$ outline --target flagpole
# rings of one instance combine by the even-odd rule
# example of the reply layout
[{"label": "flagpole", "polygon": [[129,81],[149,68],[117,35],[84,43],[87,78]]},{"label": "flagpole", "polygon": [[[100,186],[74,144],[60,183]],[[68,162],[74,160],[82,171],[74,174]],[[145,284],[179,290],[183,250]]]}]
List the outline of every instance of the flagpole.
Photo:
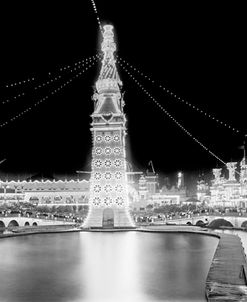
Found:
[{"label": "flagpole", "polygon": [[246,157],[246,148],[245,143],[246,145],[246,140],[247,134],[245,134],[244,139],[244,145],[243,143],[244,149],[244,161]]}]

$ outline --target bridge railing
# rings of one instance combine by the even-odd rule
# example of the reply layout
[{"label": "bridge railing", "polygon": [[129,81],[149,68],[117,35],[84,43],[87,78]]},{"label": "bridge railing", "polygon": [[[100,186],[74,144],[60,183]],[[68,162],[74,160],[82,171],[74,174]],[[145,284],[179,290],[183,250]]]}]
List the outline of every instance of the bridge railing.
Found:
[{"label": "bridge railing", "polygon": [[0,219],[3,218],[10,218],[8,217],[16,218],[14,217],[19,218],[23,217],[25,218],[40,219],[48,221],[54,221],[75,222],[82,222],[83,220],[78,218],[78,219],[73,218],[69,217],[56,217],[53,215],[46,216],[42,215],[37,215],[19,214],[15,214],[8,213],[4,214],[0,214]]}]

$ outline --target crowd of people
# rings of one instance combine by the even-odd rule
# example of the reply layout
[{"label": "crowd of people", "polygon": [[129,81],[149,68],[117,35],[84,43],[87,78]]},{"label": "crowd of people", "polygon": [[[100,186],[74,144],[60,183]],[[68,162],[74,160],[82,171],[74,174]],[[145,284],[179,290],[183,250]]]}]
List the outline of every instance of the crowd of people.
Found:
[{"label": "crowd of people", "polygon": [[247,216],[247,214],[245,211],[235,208],[214,207],[209,207],[205,205],[200,205],[198,206],[194,204],[182,205],[178,205],[172,204],[174,205],[169,205],[157,206],[149,205],[142,211],[133,211],[133,216],[136,223],[144,224],[148,224],[154,222],[159,222],[169,221],[174,219],[185,218],[190,218],[194,216],[210,215],[221,216]]},{"label": "crowd of people", "polygon": [[53,206],[52,207],[46,206],[40,206],[35,204],[29,203],[21,203],[18,202],[14,203],[6,203],[0,206],[0,216],[14,216],[19,215],[17,216],[33,217],[46,219],[69,220],[73,221],[77,223],[82,223],[87,215],[88,210],[88,206],[84,205],[76,206],[57,206],[59,207]]}]

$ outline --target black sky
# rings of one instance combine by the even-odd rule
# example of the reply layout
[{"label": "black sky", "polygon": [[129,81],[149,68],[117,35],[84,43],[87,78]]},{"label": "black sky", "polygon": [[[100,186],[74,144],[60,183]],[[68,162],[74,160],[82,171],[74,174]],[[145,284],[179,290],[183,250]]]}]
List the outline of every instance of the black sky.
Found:
[{"label": "black sky", "polygon": [[[137,75],[135,76],[177,120],[200,141],[225,161],[238,160],[242,157],[242,151],[238,149],[246,132],[246,111],[244,107],[246,100],[245,80],[246,76],[245,9],[238,4],[218,4],[207,2],[181,4],[173,1],[173,5],[166,4],[162,1],[137,1],[95,0],[102,23],[112,23],[116,31],[119,56],[123,58],[181,97],[241,131],[237,134],[194,111],[185,105],[175,100]],[[78,5],[71,3],[52,5],[36,1],[33,5],[18,4],[0,5],[0,29],[1,33],[0,60],[0,101],[24,91],[27,95],[5,105],[0,104],[0,121],[4,122],[33,103],[70,77],[69,73],[64,72],[61,81],[38,91],[32,91],[33,85],[48,79],[48,72],[54,72],[65,65],[74,63],[95,54],[99,49],[100,36],[95,14],[90,0],[84,0]],[[89,163],[91,147],[90,118],[93,108],[91,97],[93,93],[93,86],[100,67],[95,65],[77,80],[27,114],[4,127],[0,128],[0,157],[8,159],[0,166],[1,173],[28,173],[39,172],[72,173],[79,169],[90,169]],[[128,158],[136,169],[146,169],[148,162],[152,160],[157,171],[165,173],[180,170],[204,170],[223,165],[198,145],[160,111],[119,67],[119,72],[124,85],[126,105],[125,109],[128,121]],[[34,84],[12,88],[4,88],[6,84],[25,79],[32,76],[37,79]]]}]

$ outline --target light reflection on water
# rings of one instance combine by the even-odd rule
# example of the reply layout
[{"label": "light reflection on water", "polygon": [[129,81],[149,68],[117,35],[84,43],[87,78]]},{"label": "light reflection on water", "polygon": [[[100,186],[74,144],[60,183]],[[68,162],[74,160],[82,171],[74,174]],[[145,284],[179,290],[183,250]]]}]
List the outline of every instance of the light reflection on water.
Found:
[{"label": "light reflection on water", "polygon": [[217,238],[192,234],[152,233],[124,232],[120,233],[84,233],[38,235],[5,239],[0,241],[0,302],[69,302],[130,301],[136,302],[141,301],[205,301],[205,281],[218,240]]}]

